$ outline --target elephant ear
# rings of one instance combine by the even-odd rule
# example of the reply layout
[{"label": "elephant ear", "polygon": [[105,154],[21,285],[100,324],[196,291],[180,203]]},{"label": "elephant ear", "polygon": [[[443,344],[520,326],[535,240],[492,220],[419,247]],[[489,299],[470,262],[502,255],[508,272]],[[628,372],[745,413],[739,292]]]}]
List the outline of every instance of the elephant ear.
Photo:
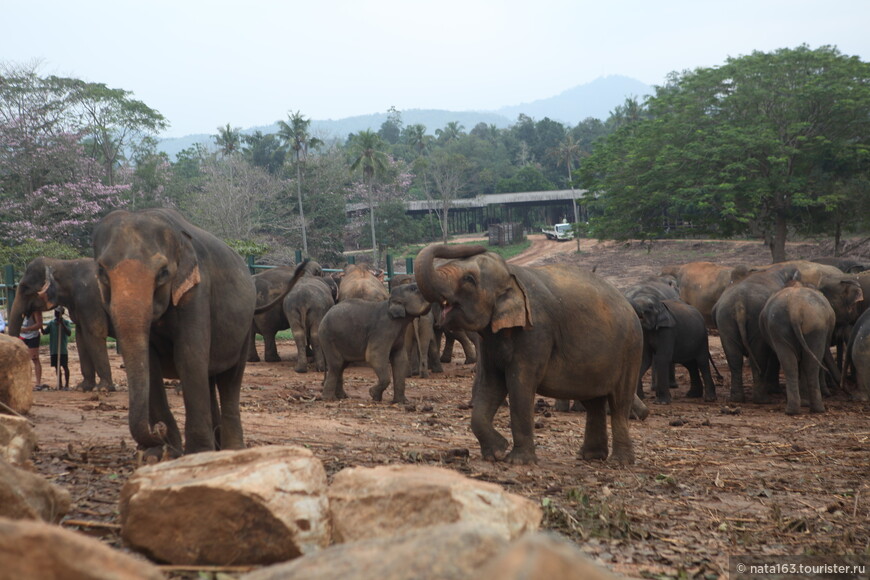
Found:
[{"label": "elephant ear", "polygon": [[663,328],[671,328],[676,326],[676,319],[665,302],[661,302],[657,310],[656,329]]},{"label": "elephant ear", "polygon": [[185,231],[181,231],[179,237],[180,242],[179,247],[178,265],[172,287],[172,302],[174,306],[178,305],[184,295],[190,290],[200,283],[201,279],[197,258],[192,242],[192,237]]},{"label": "elephant ear", "polygon": [[496,298],[496,302],[491,322],[491,329],[494,334],[505,328],[520,327],[527,329],[533,327],[532,315],[526,290],[521,282],[517,279],[515,275],[511,274],[511,285]]}]

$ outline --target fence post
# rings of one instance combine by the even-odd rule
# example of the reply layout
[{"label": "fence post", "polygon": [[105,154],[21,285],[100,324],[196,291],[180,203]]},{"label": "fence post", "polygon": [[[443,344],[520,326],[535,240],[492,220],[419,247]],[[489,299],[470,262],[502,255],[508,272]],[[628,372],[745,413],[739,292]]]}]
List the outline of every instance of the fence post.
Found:
[{"label": "fence post", "polygon": [[406,268],[406,273],[412,275],[414,274],[414,267],[413,269],[414,262],[414,258],[405,258]]},{"label": "fence post", "polygon": [[256,273],[255,270],[254,266],[255,264],[255,260],[253,255],[248,255],[246,259],[247,264],[250,272],[252,275]]},{"label": "fence post", "polygon": [[394,274],[393,263],[392,255],[387,253],[386,258],[386,265],[387,275],[388,279],[392,279]]},{"label": "fence post", "polygon": [[296,248],[295,253],[295,263],[297,264],[301,263],[302,259],[302,251]]},{"label": "fence post", "polygon": [[347,260],[349,264],[356,264],[355,255],[351,255],[347,257]]}]

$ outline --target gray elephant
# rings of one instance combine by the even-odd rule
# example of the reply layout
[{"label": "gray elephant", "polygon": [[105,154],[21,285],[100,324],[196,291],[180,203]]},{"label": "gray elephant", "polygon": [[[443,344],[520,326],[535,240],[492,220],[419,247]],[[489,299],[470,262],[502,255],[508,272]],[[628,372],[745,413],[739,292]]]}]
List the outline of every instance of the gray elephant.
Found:
[{"label": "gray elephant", "polygon": [[404,343],[406,330],[413,320],[429,311],[430,305],[416,284],[405,284],[392,289],[388,300],[377,302],[355,299],[341,301],[328,311],[321,322],[319,332],[327,368],[323,388],[323,400],[334,400],[348,397],[343,387],[343,372],[351,362],[365,362],[373,368],[378,378],[377,383],[368,390],[373,400],[381,402],[384,391],[389,387],[391,370],[393,385],[393,403],[406,403],[405,382],[408,372],[408,358]]},{"label": "gray elephant", "polygon": [[849,370],[854,368],[857,386],[851,397],[859,401],[870,401],[870,310],[866,310],[858,319],[852,329],[845,354],[842,379],[844,384]]},{"label": "gray elephant", "polygon": [[373,301],[388,300],[389,292],[383,282],[366,267],[353,264],[348,264],[343,271],[338,288],[337,302],[349,299],[359,299]]},{"label": "gray elephant", "polygon": [[[563,266],[523,267],[507,264],[502,257],[480,246],[431,244],[418,253],[414,267],[418,283],[427,301],[442,303],[444,327],[479,332],[481,337],[476,383],[473,393],[472,430],[478,439],[484,459],[526,464],[536,462],[533,415],[536,395],[581,400],[587,409],[586,432],[580,455],[583,459],[605,459],[608,455],[607,418],[605,407],[609,402],[613,440],[613,459],[622,464],[634,463],[634,453],[629,431],[629,421],[642,354],[642,334],[639,321],[627,300],[609,283],[584,269]],[[493,426],[493,418],[507,396],[509,400],[513,449],[508,453],[508,442]],[[450,260],[435,266],[437,258]]]},{"label": "gray elephant", "polygon": [[808,398],[811,412],[824,412],[820,383],[820,376],[823,365],[822,360],[831,342],[836,317],[832,306],[822,293],[797,282],[793,282],[769,298],[760,314],[759,321],[762,336],[776,353],[786,379],[786,414],[792,415],[800,413],[802,393]]},{"label": "gray elephant", "polygon": [[[109,318],[102,305],[97,280],[97,266],[93,259],[60,260],[41,257],[34,260],[28,265],[21,279],[11,309],[8,325],[8,333],[12,336],[18,336],[24,316],[35,310],[44,311],[60,306],[65,307],[76,326],[76,342],[83,381],[76,387],[88,392],[96,387],[108,390],[116,390],[113,383],[106,342],[107,336],[114,336]],[[96,382],[97,375],[100,382]]]},{"label": "gray elephant", "polygon": [[319,336],[319,327],[325,315],[335,303],[330,289],[320,276],[307,274],[302,277],[283,301],[283,313],[292,331],[297,350],[296,372],[301,373],[307,372],[309,367],[309,355],[313,360],[316,370],[322,372],[326,370],[326,366]]},{"label": "gray elephant", "polygon": [[[277,348],[276,333],[291,327],[280,299],[272,308],[254,315],[247,362],[259,362],[260,358],[257,351],[255,335],[259,334],[263,336],[264,348],[264,358],[266,362],[281,362]],[[253,279],[257,295],[257,303],[262,304],[274,302],[276,297],[283,294],[288,284],[295,274],[295,267],[287,266],[279,266],[254,275]],[[305,276],[321,276],[322,268],[317,262],[309,261],[305,268]]]},{"label": "gray elephant", "polygon": [[[443,372],[443,368],[439,359],[439,344],[436,340],[433,313],[431,307],[429,312],[417,318],[408,326],[404,340],[408,355],[409,365],[409,376],[417,375],[423,378],[428,378],[430,370],[437,373]],[[413,275],[405,274],[396,274],[389,281],[389,289],[391,290],[400,285],[416,283]]]},{"label": "gray elephant", "polygon": [[860,261],[853,258],[843,257],[820,257],[809,260],[812,262],[833,266],[845,273],[854,274],[870,270],[870,263]]},{"label": "gray elephant", "polygon": [[730,401],[735,402],[745,402],[742,376],[744,356],[748,357],[753,378],[753,403],[765,403],[769,401],[769,393],[778,389],[779,365],[776,355],[761,334],[759,323],[760,313],[769,298],[784,287],[791,279],[800,279],[800,272],[793,264],[763,271],[753,272],[741,281],[727,288],[716,303],[712,311],[712,315],[718,329],[723,349],[731,374],[731,384]]},{"label": "gray elephant", "polygon": [[715,323],[712,312],[714,306],[724,291],[730,286],[739,282],[749,274],[749,270],[745,266],[733,267],[721,265],[706,261],[697,261],[675,266],[669,266],[662,269],[661,275],[675,277],[681,300],[698,309],[704,317],[706,325],[710,328],[715,328]]},{"label": "gray elephant", "polygon": [[[215,236],[190,224],[177,212],[166,209],[149,209],[133,213],[117,209],[102,219],[93,232],[93,245],[101,296],[121,345],[129,390],[129,423],[131,434],[150,460],[182,454],[182,438],[167,401],[163,378],[180,378],[185,409],[184,453],[245,447],[239,407],[240,388],[246,363],[251,322],[257,308],[254,284],[242,257]],[[302,273],[304,262],[287,285],[287,292]]]},{"label": "gray elephant", "polygon": [[[682,301],[673,299],[663,300],[652,294],[642,294],[634,297],[631,302],[640,320],[644,337],[644,353],[640,372],[641,376],[652,366],[657,404],[670,404],[671,398],[668,379],[674,363],[682,364],[690,372],[691,386],[686,397],[703,397],[707,401],[716,401],[715,387],[710,370],[710,357],[707,331],[704,319],[698,310]],[[644,395],[639,384],[638,397]]]}]

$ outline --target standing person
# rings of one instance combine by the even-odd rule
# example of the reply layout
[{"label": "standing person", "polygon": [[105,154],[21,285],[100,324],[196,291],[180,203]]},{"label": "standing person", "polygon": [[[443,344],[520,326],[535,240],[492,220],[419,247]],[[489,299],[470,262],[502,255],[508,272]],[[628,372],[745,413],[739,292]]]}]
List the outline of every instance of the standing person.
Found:
[{"label": "standing person", "polygon": [[0,333],[5,333],[6,329],[6,322],[1,308],[0,311]]},{"label": "standing person", "polygon": [[42,316],[42,312],[36,311],[25,316],[20,332],[20,337],[25,343],[29,350],[31,359],[33,362],[36,380],[36,385],[34,390],[44,390],[49,388],[48,385],[42,384],[42,370],[41,363],[39,359],[40,333],[43,325]]},{"label": "standing person", "polygon": [[58,384],[57,386],[59,390],[69,390],[69,379],[70,373],[68,365],[68,338],[71,334],[69,323],[62,317],[65,312],[64,306],[55,308],[55,316],[53,320],[48,323],[42,332],[49,335],[49,345],[51,366],[57,368],[59,363],[64,372],[64,383],[61,388],[58,368]]}]

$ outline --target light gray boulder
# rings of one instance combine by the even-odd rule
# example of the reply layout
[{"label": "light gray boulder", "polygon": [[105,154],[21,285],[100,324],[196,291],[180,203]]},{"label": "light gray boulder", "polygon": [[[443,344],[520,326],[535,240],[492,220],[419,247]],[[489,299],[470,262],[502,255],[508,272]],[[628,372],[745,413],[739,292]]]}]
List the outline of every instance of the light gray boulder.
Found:
[{"label": "light gray boulder", "polygon": [[191,454],[175,460],[138,469],[123,487],[120,502],[122,537],[132,547],[158,560],[176,564],[219,565],[240,564],[268,564],[289,560],[329,545],[330,531],[326,493],[327,479],[322,463],[303,447],[275,446],[235,451],[225,451]]},{"label": "light gray boulder", "polygon": [[500,532],[489,526],[466,523],[459,523],[418,529],[392,536],[374,538],[346,544],[339,544],[314,554],[305,556],[291,562],[271,566],[243,576],[241,580],[319,580],[327,578],[346,580],[451,580],[475,579],[480,568],[509,545]]},{"label": "light gray boulder", "polygon": [[103,580],[161,580],[165,577],[156,566],[142,559],[114,550],[100,541],[75,532],[42,522],[18,521],[0,518],[0,577],[12,579]]},{"label": "light gray boulder", "polygon": [[39,519],[51,522],[58,522],[69,511],[71,500],[69,492],[65,489],[52,484],[39,475],[13,466],[4,460],[0,460],[0,517],[15,519]]},{"label": "light gray boulder", "polygon": [[0,460],[4,460],[15,466],[22,466],[28,463],[36,446],[36,437],[29,421],[25,418],[12,415],[6,415],[0,414]]},{"label": "light gray boulder", "polygon": [[7,407],[20,414],[26,414],[30,409],[33,403],[33,386],[30,356],[27,348],[21,339],[0,333],[0,404],[0,413],[8,413]]},{"label": "light gray boulder", "polygon": [[542,518],[541,508],[534,502],[521,496],[509,493],[497,485],[468,478],[452,470],[427,466],[392,465],[372,468],[348,468],[336,474],[328,491],[333,528],[334,542],[350,542],[365,539],[388,536],[436,525],[463,522],[492,527],[506,539],[512,539],[526,532],[538,529]]}]

